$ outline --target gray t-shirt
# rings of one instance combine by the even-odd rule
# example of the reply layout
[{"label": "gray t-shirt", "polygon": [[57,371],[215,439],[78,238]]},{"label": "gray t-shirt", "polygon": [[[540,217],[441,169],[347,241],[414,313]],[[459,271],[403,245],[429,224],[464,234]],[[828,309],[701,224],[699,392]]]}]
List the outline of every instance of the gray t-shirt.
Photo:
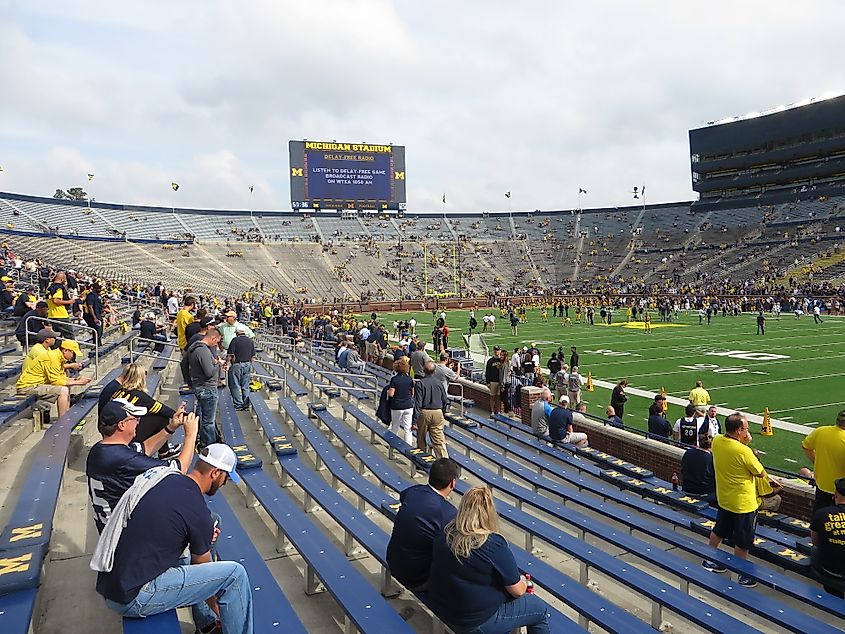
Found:
[{"label": "gray t-shirt", "polygon": [[445,390],[448,395],[449,382],[455,381],[458,377],[458,375],[451,368],[440,363],[437,363],[435,367],[435,372],[434,376],[441,381]]},{"label": "gray t-shirt", "polygon": [[544,436],[548,435],[548,422],[545,411],[546,401],[541,398],[532,404],[531,417],[532,434],[539,436]]},{"label": "gray t-shirt", "polygon": [[430,360],[430,358],[424,350],[415,350],[410,357],[410,364],[416,378],[422,378],[424,375],[424,364]]}]

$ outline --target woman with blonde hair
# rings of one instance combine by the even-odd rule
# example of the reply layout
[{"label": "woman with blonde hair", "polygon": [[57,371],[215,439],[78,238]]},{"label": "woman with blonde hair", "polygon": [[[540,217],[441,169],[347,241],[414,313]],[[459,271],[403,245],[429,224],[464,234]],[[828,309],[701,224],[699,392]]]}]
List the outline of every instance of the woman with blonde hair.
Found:
[{"label": "woman with blonde hair", "polygon": [[401,437],[410,445],[416,445],[411,431],[414,406],[414,380],[409,376],[410,366],[408,358],[403,356],[396,360],[393,365],[396,374],[391,378],[387,392],[388,400],[391,416],[390,430],[395,434]]},{"label": "woman with blonde hair", "polygon": [[499,532],[498,519],[492,493],[488,487],[476,487],[469,490],[462,499],[457,515],[434,540],[428,590],[434,612],[457,634],[505,634],[526,625],[528,634],[547,634],[550,630],[548,622],[550,614],[545,602],[533,594],[533,584],[521,575],[507,541]]},{"label": "woman with blonde hair", "polygon": [[[146,392],[147,386],[147,369],[139,363],[131,363],[125,366],[120,376],[106,385],[101,392],[98,405],[99,410],[109,401],[120,397],[135,405],[147,408],[147,413],[140,418],[133,441],[140,443],[155,435],[167,426],[169,422],[185,411],[185,403],[181,403],[177,410],[155,399]],[[167,442],[159,449],[158,458],[167,459],[180,455],[181,445]]]}]

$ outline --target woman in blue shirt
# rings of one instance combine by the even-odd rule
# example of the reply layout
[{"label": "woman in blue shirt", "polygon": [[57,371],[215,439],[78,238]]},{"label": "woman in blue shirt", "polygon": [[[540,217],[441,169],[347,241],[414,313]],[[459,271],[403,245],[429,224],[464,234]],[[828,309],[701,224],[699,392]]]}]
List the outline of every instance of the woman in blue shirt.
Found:
[{"label": "woman in blue shirt", "polygon": [[387,393],[391,414],[391,421],[390,430],[395,434],[401,437],[409,444],[415,446],[415,441],[411,430],[414,405],[414,383],[409,374],[410,366],[408,357],[401,357],[394,362],[393,367],[396,374],[391,378]]},{"label": "woman in blue shirt", "polygon": [[504,634],[526,625],[528,634],[546,634],[550,632],[548,622],[550,615],[545,602],[528,590],[534,587],[520,574],[514,557],[506,540],[498,531],[498,518],[490,489],[485,487],[474,487],[464,495],[457,516],[434,540],[428,590],[434,612],[457,634]]}]

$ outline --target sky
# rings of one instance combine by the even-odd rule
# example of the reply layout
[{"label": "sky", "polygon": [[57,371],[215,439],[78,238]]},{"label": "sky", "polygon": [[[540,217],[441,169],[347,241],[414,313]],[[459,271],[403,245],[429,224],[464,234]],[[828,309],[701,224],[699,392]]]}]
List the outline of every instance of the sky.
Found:
[{"label": "sky", "polygon": [[697,3],[650,0],[522,1],[275,0],[154,0],[117,2],[102,0],[0,0],[0,191],[51,196],[55,189],[82,186],[97,201],[201,208],[290,209],[288,140],[301,138],[405,145],[408,210],[421,212],[446,211],[467,212],[573,208],[579,205],[578,188],[588,190],[579,203],[584,207],[633,205],[631,188],[647,184],[647,203],[692,200],[687,131],[718,119],[767,109],[845,90],[841,37],[845,15],[839,0],[752,0]]}]

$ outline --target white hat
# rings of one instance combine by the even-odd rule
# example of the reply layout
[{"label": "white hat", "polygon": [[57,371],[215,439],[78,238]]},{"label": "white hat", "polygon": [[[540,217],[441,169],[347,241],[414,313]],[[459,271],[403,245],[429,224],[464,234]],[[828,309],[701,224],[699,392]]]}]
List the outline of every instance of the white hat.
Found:
[{"label": "white hat", "polygon": [[561,395],[559,402],[561,404],[569,404],[570,400],[568,396],[566,395]]},{"label": "white hat", "polygon": [[155,319],[155,314],[152,312],[147,312],[144,316],[145,319],[149,319],[150,320]]},{"label": "white hat", "polygon": [[237,458],[232,448],[225,444],[221,443],[212,443],[206,447],[207,455],[199,454],[198,458],[204,462],[227,472],[232,482],[236,484],[240,483],[241,479],[236,470]]}]

